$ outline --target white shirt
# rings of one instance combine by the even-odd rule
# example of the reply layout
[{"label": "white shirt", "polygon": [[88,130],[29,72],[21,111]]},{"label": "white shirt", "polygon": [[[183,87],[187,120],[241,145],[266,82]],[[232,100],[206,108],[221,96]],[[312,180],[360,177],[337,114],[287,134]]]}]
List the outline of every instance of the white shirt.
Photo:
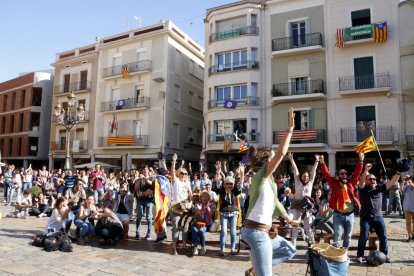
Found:
[{"label": "white shirt", "polygon": [[272,218],[275,205],[275,196],[271,187],[272,184],[267,177],[264,181],[263,185],[256,202],[247,219],[259,223],[268,225],[272,225]]},{"label": "white shirt", "polygon": [[180,202],[185,200],[189,198],[189,191],[191,190],[191,186],[190,182],[183,182],[177,179],[176,180],[175,182],[172,186],[171,191],[171,197],[172,201],[176,202]]},{"label": "white shirt", "polygon": [[57,209],[54,209],[50,218],[49,219],[45,228],[45,233],[48,233],[48,229],[55,229],[55,231],[59,231],[59,230],[65,226],[63,226],[65,221],[66,220],[62,220],[62,218]]},{"label": "white shirt", "polygon": [[314,178],[310,179],[310,181],[305,185],[304,186],[299,177],[299,174],[295,175],[294,174],[295,188],[295,193],[292,197],[297,200],[301,200],[305,197],[304,196],[312,197],[311,196],[313,185]]}]

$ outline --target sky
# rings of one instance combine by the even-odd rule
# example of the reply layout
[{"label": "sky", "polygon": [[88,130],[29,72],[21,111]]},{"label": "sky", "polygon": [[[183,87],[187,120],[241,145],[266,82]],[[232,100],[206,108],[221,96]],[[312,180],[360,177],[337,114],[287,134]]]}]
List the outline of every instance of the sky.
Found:
[{"label": "sky", "polygon": [[51,69],[57,53],[94,43],[96,37],[104,37],[138,28],[140,19],[142,27],[148,26],[157,23],[162,19],[170,20],[193,39],[204,46],[204,21],[206,9],[237,1],[234,0],[108,0],[1,0],[0,8],[0,83],[18,77],[19,73]]}]

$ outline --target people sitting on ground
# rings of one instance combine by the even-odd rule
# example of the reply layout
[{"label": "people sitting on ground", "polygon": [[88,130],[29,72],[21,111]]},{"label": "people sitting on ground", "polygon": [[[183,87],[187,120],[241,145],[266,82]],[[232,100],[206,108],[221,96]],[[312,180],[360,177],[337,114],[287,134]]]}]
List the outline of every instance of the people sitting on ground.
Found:
[{"label": "people sitting on ground", "polygon": [[[193,223],[191,227],[192,233],[193,255],[205,255],[206,251],[205,244],[206,244],[205,239],[205,232],[208,230],[212,223],[212,217],[213,215],[210,200],[210,195],[207,191],[203,191],[200,195],[200,200],[195,203],[193,209]],[[201,248],[200,253],[198,250],[198,246],[200,240]],[[193,197],[194,200],[194,194]]]},{"label": "people sitting on ground", "polygon": [[36,199],[35,197],[35,205],[32,209],[30,213],[31,216],[37,216],[40,218],[51,215],[51,211],[49,208],[48,200],[47,199],[43,193],[39,193],[37,197]]},{"label": "people sitting on ground", "polygon": [[59,231],[64,233],[65,229],[64,228],[65,222],[68,217],[68,216],[70,209],[67,204],[69,203],[65,197],[60,197],[56,200],[55,205],[52,214],[47,223],[45,227],[45,234]]},{"label": "people sitting on ground", "polygon": [[94,234],[95,230],[93,225],[94,223],[94,219],[97,219],[97,211],[94,202],[94,196],[90,195],[81,205],[79,209],[78,215],[76,217],[74,221],[75,225],[79,228],[79,233],[80,237],[79,242],[82,244],[88,243],[90,237]]},{"label": "people sitting on ground", "polygon": [[114,202],[114,206],[113,211],[117,216],[122,223],[124,234],[124,239],[128,239],[129,226],[129,222],[131,218],[132,214],[134,197],[130,194],[128,194],[128,190],[124,188],[121,188],[119,193],[115,199]]},{"label": "people sitting on ground", "polygon": [[334,231],[333,230],[333,225],[331,221],[331,219],[333,215],[333,211],[329,206],[329,200],[332,192],[328,192],[328,197],[326,198],[322,198],[322,191],[319,187],[315,192],[315,202],[318,207],[317,208],[317,212],[315,216],[315,220],[313,224],[327,234],[332,235],[333,235]]},{"label": "people sitting on ground", "polygon": [[31,192],[29,189],[25,189],[27,190],[24,190],[23,194],[19,194],[17,197],[15,209],[15,216],[19,218],[27,219],[29,215],[30,208],[32,207],[32,199]]},{"label": "people sitting on ground", "polygon": [[66,233],[69,233],[70,228],[73,220],[76,216],[78,213],[80,207],[81,201],[86,199],[86,194],[83,188],[83,184],[81,180],[77,179],[74,184],[75,185],[71,188],[66,190],[65,194],[65,198],[67,198],[69,208],[71,209],[69,216],[66,222]]},{"label": "people sitting on ground", "polygon": [[279,200],[282,204],[287,212],[288,212],[289,214],[291,205],[292,197],[291,189],[288,187],[287,187],[284,189],[284,193],[280,196]]},{"label": "people sitting on ground", "polygon": [[104,240],[103,245],[115,245],[118,240],[122,239],[124,234],[123,225],[116,214],[111,210],[103,205],[103,203],[96,204],[96,209],[98,213],[97,216],[98,221],[95,227],[95,234],[102,237]]}]

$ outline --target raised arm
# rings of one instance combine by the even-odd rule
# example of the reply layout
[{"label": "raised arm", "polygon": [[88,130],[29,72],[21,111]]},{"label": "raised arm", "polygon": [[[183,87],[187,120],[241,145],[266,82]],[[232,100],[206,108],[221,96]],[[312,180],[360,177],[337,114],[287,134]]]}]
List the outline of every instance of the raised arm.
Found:
[{"label": "raised arm", "polygon": [[279,146],[275,154],[270,161],[267,167],[266,173],[265,174],[265,178],[268,178],[276,169],[279,165],[283,159],[284,155],[287,153],[294,127],[294,115],[295,117],[292,106],[289,110],[289,123],[288,127],[287,132],[283,140]]},{"label": "raised arm", "polygon": [[366,156],[362,153],[360,153],[358,154],[359,158],[359,161],[358,161],[351,179],[351,183],[355,183],[356,186],[356,184],[362,171],[364,158]]},{"label": "raised arm", "polygon": [[175,152],[174,155],[172,157],[171,174],[171,184],[174,185],[176,178],[176,172],[175,168],[177,159],[177,155]]},{"label": "raised arm", "polygon": [[164,159],[162,159],[161,163],[163,168],[167,170],[168,170],[166,163],[166,160]]},{"label": "raised arm", "polygon": [[391,188],[391,187],[395,185],[396,182],[400,179],[401,175],[401,173],[397,171],[394,175],[391,180],[386,183],[386,188],[387,190]]},{"label": "raised arm", "polygon": [[325,156],[321,155],[319,157],[319,162],[321,166],[321,170],[324,177],[329,184],[331,184],[333,181],[334,180],[327,167],[324,161],[324,157]]},{"label": "raised arm", "polygon": [[223,163],[223,167],[224,175],[228,176],[226,175],[228,175],[227,163],[225,160]]},{"label": "raised arm", "polygon": [[312,169],[310,173],[310,182],[312,182],[313,183],[315,179],[316,175],[316,171],[319,163],[320,157],[319,155],[315,155],[315,162]]},{"label": "raised arm", "polygon": [[188,163],[189,173],[191,175],[193,175],[192,167],[191,162]]},{"label": "raised arm", "polygon": [[292,170],[291,170],[293,174],[297,176],[299,175],[299,171],[295,162],[293,158],[293,153],[289,152],[288,154],[287,152],[287,156],[292,166]]},{"label": "raised arm", "polygon": [[366,181],[366,177],[369,173],[370,169],[372,168],[372,164],[368,163],[365,166],[365,168],[362,174],[360,175],[358,183],[358,187],[361,189],[363,189],[365,187]]}]

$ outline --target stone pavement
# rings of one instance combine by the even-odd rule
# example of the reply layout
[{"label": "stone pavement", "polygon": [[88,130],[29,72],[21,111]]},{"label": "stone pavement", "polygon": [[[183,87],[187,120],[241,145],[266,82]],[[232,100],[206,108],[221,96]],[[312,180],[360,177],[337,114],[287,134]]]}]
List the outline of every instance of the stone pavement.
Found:
[{"label": "stone pavement", "polygon": [[[5,218],[5,215],[13,211],[14,207],[7,207],[4,203],[0,203],[0,211],[4,216],[0,221],[0,275],[18,274],[39,275],[187,275],[244,275],[244,271],[250,267],[249,252],[242,249],[239,255],[235,256],[228,254],[223,258],[218,256],[219,250],[218,245],[207,246],[207,255],[192,257],[190,248],[180,250],[178,256],[170,255],[171,232],[168,231],[169,241],[154,246],[151,241],[135,241],[135,226],[130,227],[130,239],[126,241],[121,241],[114,247],[100,247],[96,241],[89,245],[83,245],[74,244],[74,251],[70,253],[58,252],[45,252],[40,248],[30,245],[32,235],[42,232],[48,218],[31,217],[27,220],[14,218]],[[414,243],[402,242],[405,238],[405,221],[395,215],[386,218],[389,241],[389,253],[392,263],[376,267],[368,267],[364,265],[358,265],[354,262],[356,251],[350,251],[349,256],[351,260],[349,275],[414,275]],[[275,275],[305,275],[307,266],[306,261],[304,244],[299,242],[297,255],[293,259],[286,263],[274,266],[273,271]],[[209,240],[219,240],[218,234],[209,233]],[[356,245],[357,241],[353,240],[351,245]],[[359,228],[357,218],[355,226]]]}]

